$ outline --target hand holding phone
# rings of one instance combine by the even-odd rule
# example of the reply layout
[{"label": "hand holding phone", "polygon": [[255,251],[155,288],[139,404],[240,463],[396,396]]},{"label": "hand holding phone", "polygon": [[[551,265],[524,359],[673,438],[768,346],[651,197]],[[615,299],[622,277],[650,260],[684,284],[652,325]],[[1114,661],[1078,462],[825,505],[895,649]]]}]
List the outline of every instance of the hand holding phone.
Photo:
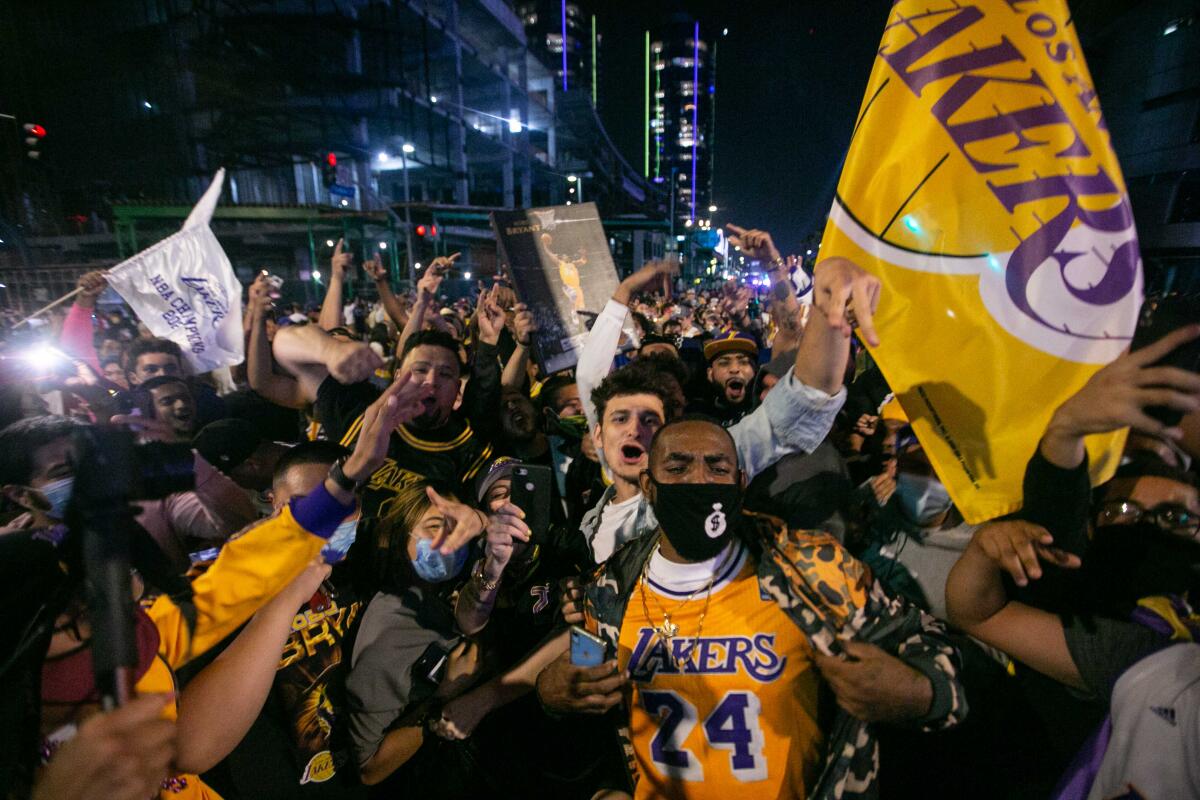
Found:
[{"label": "hand holding phone", "polygon": [[531,539],[535,541],[546,534],[550,525],[550,505],[553,501],[552,488],[553,475],[550,468],[545,466],[521,464],[515,467],[511,478],[510,502],[525,513],[524,520],[530,531]]},{"label": "hand holding phone", "polygon": [[598,637],[577,626],[572,626],[570,636],[570,660],[573,665],[584,667],[596,667],[603,663],[606,649],[606,643]]}]

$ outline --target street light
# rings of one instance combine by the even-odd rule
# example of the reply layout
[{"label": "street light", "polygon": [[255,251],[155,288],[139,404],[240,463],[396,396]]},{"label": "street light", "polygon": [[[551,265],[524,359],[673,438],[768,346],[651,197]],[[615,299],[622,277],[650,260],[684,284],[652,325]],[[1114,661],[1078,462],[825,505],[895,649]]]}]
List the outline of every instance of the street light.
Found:
[{"label": "street light", "polygon": [[408,169],[408,156],[415,152],[415,148],[411,143],[405,142],[401,148],[405,210],[406,259],[408,266],[408,275],[410,287],[415,287],[416,281],[413,257],[413,248],[410,197],[410,187]]},{"label": "street light", "polygon": [[379,162],[384,163],[390,160],[390,155],[385,151],[381,151],[377,157]]},{"label": "street light", "polygon": [[567,176],[567,181],[570,183],[576,183],[578,180],[578,175],[572,174]]},{"label": "street light", "polygon": [[711,213],[715,213],[718,209],[719,208],[715,205],[710,205],[707,210]]},{"label": "street light", "polygon": [[312,270],[311,276],[314,281],[319,281],[321,278],[321,274],[319,270]]},{"label": "street light", "polygon": [[380,250],[385,250],[389,247],[388,246],[387,242],[383,241],[381,241],[378,246]]},{"label": "street light", "polygon": [[326,242],[326,246],[330,248],[332,248],[335,246],[335,242],[331,239],[327,239]]}]

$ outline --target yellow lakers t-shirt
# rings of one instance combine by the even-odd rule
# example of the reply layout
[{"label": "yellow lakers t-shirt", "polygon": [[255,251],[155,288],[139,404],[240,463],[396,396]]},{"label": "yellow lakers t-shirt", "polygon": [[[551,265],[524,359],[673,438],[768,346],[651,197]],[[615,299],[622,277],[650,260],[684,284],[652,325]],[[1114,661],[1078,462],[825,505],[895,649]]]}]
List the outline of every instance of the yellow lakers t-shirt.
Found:
[{"label": "yellow lakers t-shirt", "polygon": [[[706,565],[673,565],[655,551],[645,585],[639,582],[630,599],[620,633],[620,663],[631,672],[632,694],[631,730],[640,777],[636,798],[658,797],[727,800],[733,797],[804,798],[818,774],[824,744],[816,721],[819,679],[806,637],[773,601],[761,599],[754,567],[742,546],[738,546]],[[653,627],[662,624],[665,610],[678,630],[670,642],[671,655]],[[708,579],[715,574],[707,611],[697,639]],[[683,602],[698,587],[693,599]]]}]

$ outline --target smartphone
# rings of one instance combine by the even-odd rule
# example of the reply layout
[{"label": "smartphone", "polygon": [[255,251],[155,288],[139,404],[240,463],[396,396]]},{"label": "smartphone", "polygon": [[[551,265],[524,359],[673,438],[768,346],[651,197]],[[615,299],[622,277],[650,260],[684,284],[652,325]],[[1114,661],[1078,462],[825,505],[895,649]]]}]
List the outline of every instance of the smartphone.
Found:
[{"label": "smartphone", "polygon": [[606,645],[604,641],[598,637],[577,626],[572,626],[570,634],[570,660],[573,665],[584,667],[596,667],[605,661]]},{"label": "smartphone", "polygon": [[[1145,300],[1139,315],[1138,325],[1131,344],[1131,350],[1134,351],[1151,344],[1181,327],[1200,321],[1200,294],[1177,294]],[[1168,366],[1177,367],[1195,373],[1200,371],[1200,340],[1193,340],[1177,347],[1157,362],[1154,366]],[[1148,415],[1170,427],[1178,425],[1183,416],[1182,412],[1163,406],[1152,406],[1144,409]]]},{"label": "smartphone", "polygon": [[532,537],[537,538],[545,535],[550,525],[550,511],[553,500],[552,492],[553,475],[549,467],[537,465],[520,465],[515,468],[511,479],[510,502],[525,513],[525,521],[531,532]]},{"label": "smartphone", "polygon": [[414,680],[437,686],[441,682],[447,662],[450,650],[437,642],[432,642],[426,648],[422,654],[412,666],[411,675]]}]

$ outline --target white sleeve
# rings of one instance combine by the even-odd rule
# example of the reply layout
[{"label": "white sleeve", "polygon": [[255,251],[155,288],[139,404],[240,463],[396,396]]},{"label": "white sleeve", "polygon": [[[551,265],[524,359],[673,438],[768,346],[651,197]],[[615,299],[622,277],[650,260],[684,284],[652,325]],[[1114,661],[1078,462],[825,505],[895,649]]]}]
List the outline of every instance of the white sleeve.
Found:
[{"label": "white sleeve", "polygon": [[596,410],[591,398],[592,392],[607,375],[616,356],[622,330],[628,311],[626,306],[611,298],[595,320],[576,366],[576,380],[585,414],[590,428],[597,424]]},{"label": "white sleeve", "polygon": [[836,394],[831,395],[805,384],[794,376],[790,368],[758,408],[729,429],[736,445],[740,467],[749,480],[788,454],[813,451],[828,434],[846,398],[846,390],[843,386]]}]

